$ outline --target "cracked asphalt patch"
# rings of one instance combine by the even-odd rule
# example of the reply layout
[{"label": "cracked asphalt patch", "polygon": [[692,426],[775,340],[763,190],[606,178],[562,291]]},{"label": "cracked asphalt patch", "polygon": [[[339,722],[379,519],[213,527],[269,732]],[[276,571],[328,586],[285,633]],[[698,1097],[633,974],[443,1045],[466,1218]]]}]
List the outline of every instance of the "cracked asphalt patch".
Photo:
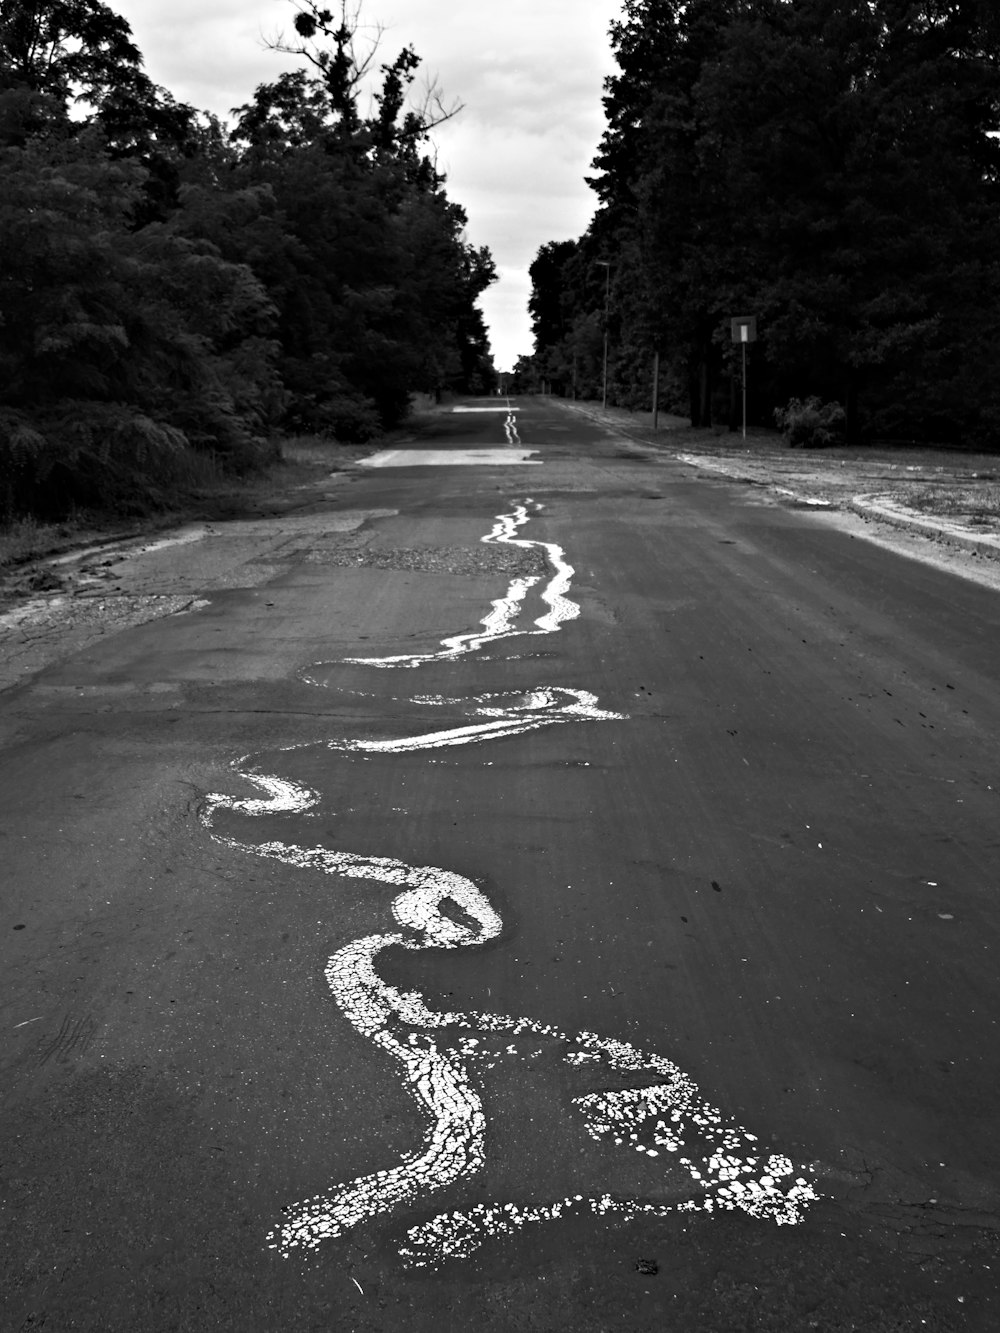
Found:
[{"label": "cracked asphalt patch", "polygon": [[[355,543],[370,539],[371,533],[361,531],[371,519],[393,516],[396,511],[383,509],[260,518],[186,528],[151,539],[117,540],[40,562],[30,574],[31,597],[11,601],[26,585],[22,574],[16,588],[4,587],[9,606],[0,615],[0,690],[6,689],[106,637],[157,619],[197,610],[212,592],[259,587],[269,582],[293,561],[306,559],[306,550],[319,549],[324,541],[341,539]],[[341,563],[357,565],[357,558],[347,558]]]},{"label": "cracked asphalt patch", "polygon": [[102,638],[159,619],[193,610],[204,603],[188,595],[145,595],[75,596],[66,595],[29,601],[0,618],[0,691],[41,670],[54,661],[85,649]]},{"label": "cracked asphalt patch", "polygon": [[470,548],[449,546],[396,548],[342,546],[290,553],[288,559],[303,558],[307,563],[343,567],[361,567],[388,570],[407,570],[439,574],[477,576],[497,574],[509,577],[540,577],[547,569],[547,562],[539,552],[514,550],[488,545]]}]

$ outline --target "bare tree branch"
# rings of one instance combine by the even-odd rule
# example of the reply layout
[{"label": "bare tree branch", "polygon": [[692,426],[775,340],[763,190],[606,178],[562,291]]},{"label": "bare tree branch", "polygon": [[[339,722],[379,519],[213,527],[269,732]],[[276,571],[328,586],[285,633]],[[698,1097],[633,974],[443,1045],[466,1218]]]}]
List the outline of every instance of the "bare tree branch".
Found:
[{"label": "bare tree branch", "polygon": [[[362,23],[363,0],[340,0],[328,8],[318,0],[290,0],[296,11],[293,21],[294,37],[282,30],[262,39],[269,49],[303,58],[317,72],[341,106],[349,100],[352,106],[370,79],[387,30],[382,23]],[[408,99],[408,115],[424,136],[456,116],[465,108],[459,99],[447,103],[436,76],[425,78],[419,97]],[[375,119],[382,94],[370,87],[368,101],[368,118]],[[395,67],[383,65],[382,70],[386,73]]]},{"label": "bare tree branch", "polygon": [[429,131],[457,116],[465,107],[464,103],[457,99],[449,105],[445,104],[443,91],[436,75],[425,77],[420,99],[413,108],[425,129]]},{"label": "bare tree branch", "polygon": [[[348,57],[351,72],[349,82],[352,89],[359,87],[369,72],[382,43],[385,27],[380,23],[361,24],[362,0],[355,0],[354,4],[339,0],[339,16],[314,0],[291,0],[297,11],[293,24],[298,40],[289,37],[282,29],[263,39],[269,49],[286,54],[301,56],[323,75],[328,71],[331,59],[330,52],[315,41],[317,34],[329,40]],[[362,33],[367,34],[365,51],[360,53],[358,37]]]}]

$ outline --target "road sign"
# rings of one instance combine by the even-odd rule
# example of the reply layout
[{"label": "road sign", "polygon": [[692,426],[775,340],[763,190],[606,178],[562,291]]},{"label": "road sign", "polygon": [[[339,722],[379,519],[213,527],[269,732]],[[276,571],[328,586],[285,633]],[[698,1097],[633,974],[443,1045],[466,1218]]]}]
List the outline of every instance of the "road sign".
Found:
[{"label": "road sign", "polygon": [[757,340],[756,316],[736,316],[731,319],[731,329],[732,341],[737,344],[753,342]]},{"label": "road sign", "polygon": [[747,431],[747,344],[757,340],[756,316],[748,316],[731,317],[731,335],[733,344],[742,345],[742,382],[743,422],[742,433],[745,440]]}]

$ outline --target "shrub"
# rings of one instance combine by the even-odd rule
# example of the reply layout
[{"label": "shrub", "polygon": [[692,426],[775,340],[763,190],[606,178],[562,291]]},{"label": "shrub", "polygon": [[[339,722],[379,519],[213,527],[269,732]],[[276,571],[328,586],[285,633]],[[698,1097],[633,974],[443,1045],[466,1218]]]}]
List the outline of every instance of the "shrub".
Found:
[{"label": "shrub", "polygon": [[844,409],[837,401],[824,403],[816,396],[811,396],[803,400],[792,398],[785,408],[775,410],[775,420],[790,447],[818,448],[830,446],[839,442],[843,437],[846,420]]},{"label": "shrub", "polygon": [[317,435],[344,443],[365,443],[383,433],[379,413],[371,401],[352,394],[348,391],[321,397],[302,393],[294,396],[285,415],[283,424],[286,432],[293,434]]},{"label": "shrub", "polygon": [[166,494],[193,481],[192,464],[196,460],[183,433],[123,404],[98,403],[65,399],[47,409],[28,414],[0,407],[0,517],[7,519],[29,513],[47,519],[61,519],[78,507],[138,513],[162,506]]},{"label": "shrub", "polygon": [[378,412],[368,400],[345,396],[332,399],[323,405],[320,415],[322,431],[341,442],[356,443],[366,443],[381,434],[382,428]]}]

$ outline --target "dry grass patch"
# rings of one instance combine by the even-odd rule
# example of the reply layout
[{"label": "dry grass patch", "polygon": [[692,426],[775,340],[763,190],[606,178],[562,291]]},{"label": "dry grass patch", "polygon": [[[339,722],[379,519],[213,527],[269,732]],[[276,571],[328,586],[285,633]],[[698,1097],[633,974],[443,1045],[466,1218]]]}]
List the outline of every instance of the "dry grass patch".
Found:
[{"label": "dry grass patch", "polygon": [[127,518],[116,512],[100,513],[81,511],[58,523],[45,523],[29,516],[0,523],[0,574],[15,578],[22,593],[34,590],[22,568],[73,548],[112,539],[146,535],[181,523],[196,520],[251,517],[298,506],[331,474],[342,471],[374,450],[374,445],[342,445],[316,436],[294,436],[281,440],[280,459],[242,477],[227,476],[209,460],[201,461],[177,492],[152,512]]},{"label": "dry grass patch", "polygon": [[0,571],[9,571],[39,558],[59,552],[76,539],[78,533],[88,526],[83,522],[44,523],[29,517],[0,524]]},{"label": "dry grass patch", "polygon": [[964,519],[971,524],[981,526],[992,525],[1000,521],[1000,481],[984,478],[969,480],[960,480],[927,486],[912,491],[907,497],[908,505],[922,512],[936,514],[958,519]]}]

